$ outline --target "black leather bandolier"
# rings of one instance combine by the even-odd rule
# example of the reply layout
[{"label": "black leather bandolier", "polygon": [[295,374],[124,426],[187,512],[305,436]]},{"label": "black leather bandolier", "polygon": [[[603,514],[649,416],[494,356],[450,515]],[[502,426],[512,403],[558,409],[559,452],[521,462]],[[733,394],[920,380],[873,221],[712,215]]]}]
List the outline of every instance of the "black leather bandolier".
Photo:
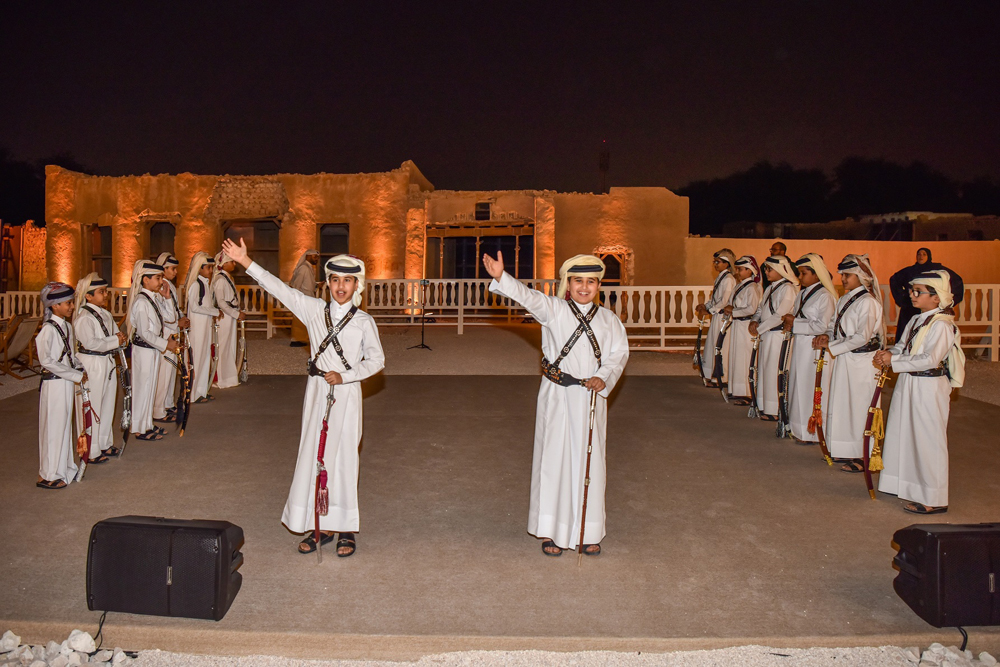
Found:
[{"label": "black leather bandolier", "polygon": [[[224,302],[230,307],[239,311],[238,292],[233,281],[229,275],[225,272],[220,272],[220,275],[224,277],[232,289],[234,295],[232,300]],[[214,289],[213,291],[213,297],[214,295]]]},{"label": "black leather bandolier", "polygon": [[[63,359],[68,358],[70,366],[76,370],[80,370],[79,362],[73,356],[67,333],[54,321],[50,319],[44,322],[43,325],[50,325],[56,329],[63,343],[63,350],[57,362],[62,362]],[[43,367],[41,374],[41,381],[51,380],[60,378],[60,376],[47,370]],[[71,326],[67,321],[67,327]],[[38,386],[40,391],[41,385]]]},{"label": "black leather bandolier", "polygon": [[[94,316],[97,321],[105,337],[110,337],[111,335],[108,329],[99,313],[88,305],[85,305],[81,308]],[[77,339],[78,353],[91,356],[109,356],[113,355],[117,352],[117,348],[102,352],[89,350],[83,347]]]},{"label": "black leather bandolier", "polygon": [[[782,283],[788,283],[787,279],[783,278],[772,284],[771,290],[766,301],[768,309],[773,316],[776,312],[772,300]],[[770,332],[780,331],[783,327],[783,322],[782,322],[767,331]]]},{"label": "black leather bandolier", "polygon": [[[936,368],[920,371],[904,372],[914,377],[934,377],[947,376],[951,379],[944,359]],[[932,315],[916,326],[912,327],[905,344],[902,353],[905,354],[910,353],[912,344],[918,331],[929,324],[933,320],[934,316]]]},{"label": "black leather bandolier", "polygon": [[563,347],[559,356],[554,362],[550,363],[543,356],[541,364],[542,376],[561,386],[583,386],[586,381],[574,377],[558,368],[561,363],[585,332],[592,347],[599,369],[601,364],[601,351],[595,335],[590,325],[600,307],[595,303],[585,316],[573,301],[567,301],[571,311],[580,323],[567,342]]},{"label": "black leather bandolier", "polygon": [[[731,303],[735,304],[736,297],[746,288],[755,283],[752,279],[748,279],[748,281],[738,286],[733,295],[731,299]],[[752,318],[753,314],[739,317],[733,317],[733,321],[744,321],[748,320]]]},{"label": "black leather bandolier", "polygon": [[[139,292],[139,296],[145,297],[151,306],[156,317],[159,323],[159,328],[158,337],[162,337],[164,326],[162,315],[158,307],[151,297],[145,292]],[[155,347],[144,340],[134,331],[131,342],[138,347],[159,351]]]},{"label": "black leather bandolier", "polygon": [[333,326],[331,312],[332,302],[328,302],[325,311],[325,319],[328,331],[327,337],[322,342],[313,358],[306,361],[307,373],[311,376],[325,376],[325,371],[319,369],[316,363],[323,352],[332,344],[345,369],[351,370],[351,366],[347,360],[338,338],[339,333],[344,329],[358,311],[358,307],[354,304],[336,326]]},{"label": "black leather bandolier", "polygon": [[[833,327],[834,335],[846,338],[847,336],[841,325],[841,320],[851,306],[857,301],[866,295],[871,296],[867,289],[863,289],[849,299],[842,309],[838,313]],[[851,353],[864,353],[876,351],[881,349],[881,342],[877,333],[866,344],[856,349],[850,350]]]}]

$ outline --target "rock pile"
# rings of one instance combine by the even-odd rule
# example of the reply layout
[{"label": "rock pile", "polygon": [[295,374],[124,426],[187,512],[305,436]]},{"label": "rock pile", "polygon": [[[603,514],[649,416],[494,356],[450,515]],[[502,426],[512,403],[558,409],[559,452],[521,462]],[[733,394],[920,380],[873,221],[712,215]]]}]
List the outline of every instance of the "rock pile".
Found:
[{"label": "rock pile", "polygon": [[122,666],[132,660],[121,648],[98,650],[90,634],[79,630],[73,630],[67,639],[61,643],[50,641],[44,646],[39,645],[33,646],[20,644],[20,637],[7,630],[0,639],[0,667],[12,666],[23,667],[74,667],[78,665],[109,665]]}]

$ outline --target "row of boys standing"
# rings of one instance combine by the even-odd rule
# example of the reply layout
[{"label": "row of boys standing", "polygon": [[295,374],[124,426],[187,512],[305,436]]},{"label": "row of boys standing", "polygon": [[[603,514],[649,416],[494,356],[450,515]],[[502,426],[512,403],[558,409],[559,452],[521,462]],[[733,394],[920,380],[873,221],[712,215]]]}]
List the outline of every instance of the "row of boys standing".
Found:
[{"label": "row of boys standing", "polygon": [[[814,253],[805,254],[793,264],[783,255],[770,256],[760,268],[752,256],[737,257],[727,248],[715,253],[712,266],[719,272],[709,300],[696,308],[700,317],[712,316],[704,348],[702,374],[707,386],[723,386],[736,405],[751,405],[751,393],[756,393],[756,409],[763,421],[779,420],[779,358],[786,331],[791,334],[787,381],[787,424],[794,439],[801,444],[817,444],[818,434],[809,430],[816,388],[816,363],[821,351],[829,357],[820,377],[822,422],[830,455],[842,464],[843,472],[862,473],[866,422],[880,367],[888,367],[901,374],[888,421],[879,490],[913,502],[903,508],[915,513],[945,512],[948,505],[947,427],[950,389],[964,381],[964,356],[959,346],[960,338],[950,307],[955,303],[948,271],[933,271],[917,275],[910,283],[910,294],[922,311],[907,324],[892,347],[886,348],[886,331],[880,286],[867,255],[846,255],[837,268],[845,294],[840,297],[822,257]],[[755,392],[751,392],[751,367],[755,338],[757,347]],[[719,332],[731,320],[728,338],[717,351]],[[715,358],[721,351],[723,378],[713,371]],[[769,285],[761,290],[761,268]]]},{"label": "row of boys standing", "polygon": [[79,469],[74,460],[73,412],[80,407],[75,398],[77,385],[86,384],[94,416],[89,462],[100,465],[121,454],[121,447],[115,445],[117,388],[115,356],[131,342],[131,375],[132,397],[130,431],[137,440],[158,441],[168,432],[155,424],[176,422],[175,382],[177,376],[180,331],[188,330],[193,357],[191,402],[209,402],[213,326],[218,323],[216,386],[226,388],[239,384],[236,363],[236,322],[243,320],[231,271],[236,267],[222,252],[214,258],[200,251],[192,260],[185,285],[187,317],[183,315],[175,283],[179,262],[171,253],[163,253],[154,261],[140,260],[134,264],[122,334],[108,308],[108,282],[93,272],[80,281],[75,289],[58,281],[47,284],[41,294],[46,317],[36,340],[42,372],[39,417],[39,488],[61,489],[76,478]]}]

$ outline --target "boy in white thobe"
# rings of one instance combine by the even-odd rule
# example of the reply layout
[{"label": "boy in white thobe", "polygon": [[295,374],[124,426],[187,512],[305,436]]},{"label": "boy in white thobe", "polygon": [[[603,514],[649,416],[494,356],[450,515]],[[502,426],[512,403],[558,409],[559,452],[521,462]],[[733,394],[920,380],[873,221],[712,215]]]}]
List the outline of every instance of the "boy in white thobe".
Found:
[{"label": "boy in white thobe", "polygon": [[[542,327],[543,377],[538,394],[529,508],[528,533],[543,539],[542,550],[547,556],[559,556],[564,549],[574,549],[581,545],[581,523],[585,523],[582,538],[582,554],[597,555],[606,532],[605,515],[607,398],[621,376],[629,356],[625,327],[614,313],[595,303],[605,266],[600,259],[589,255],[579,255],[566,261],[560,271],[561,280],[557,298],[530,289],[504,271],[502,253],[495,260],[484,254],[484,265],[492,280],[490,291],[512,299],[522,305]],[[582,516],[587,452],[589,413],[593,391],[597,394],[585,522]]]},{"label": "boy in white thobe", "polygon": [[218,324],[218,331],[216,352],[218,356],[216,385],[220,388],[229,388],[239,385],[238,372],[236,365],[237,335],[237,322],[245,320],[245,316],[239,307],[239,299],[231,273],[235,269],[236,263],[222,251],[215,258],[216,272],[212,282],[212,289],[215,302],[221,314]]},{"label": "boy in white thobe", "polygon": [[724,308],[724,313],[733,317],[729,332],[730,341],[729,345],[728,392],[734,399],[733,404],[744,406],[750,405],[749,366],[753,345],[749,330],[750,321],[757,310],[761,299],[760,272],[755,259],[751,256],[743,256],[735,262],[736,277],[741,281],[734,291],[729,305]]},{"label": "boy in white thobe", "polygon": [[117,389],[115,355],[126,340],[125,335],[119,331],[112,315],[105,307],[108,295],[107,282],[92,272],[78,283],[74,323],[74,331],[78,345],[78,357],[89,377],[88,385],[92,409],[98,418],[92,426],[91,446],[88,459],[88,464],[101,464],[107,462],[110,456],[118,456],[121,450],[114,446],[115,416]]},{"label": "boy in white thobe", "polygon": [[[321,258],[318,250],[308,249],[301,256],[293,271],[289,285],[303,294],[310,297],[316,297],[316,266]],[[309,344],[308,331],[302,322],[293,317],[290,347],[303,347]]]},{"label": "boy in white thobe", "polygon": [[[164,267],[164,277],[159,291],[160,299],[156,302],[160,308],[166,337],[173,337],[177,339],[180,331],[188,328],[189,320],[182,316],[177,297],[177,291],[173,281],[177,275],[179,262],[172,254],[164,252],[159,255],[156,262]],[[177,365],[183,361],[177,355],[167,351],[161,355],[161,360],[154,397],[153,422],[172,423],[176,421],[174,414],[176,410],[174,394],[177,375]]]},{"label": "boy in white thobe", "polygon": [[[356,550],[356,533],[360,526],[358,499],[359,447],[362,434],[362,394],[360,382],[380,372],[384,366],[384,355],[373,317],[358,308],[362,300],[365,267],[362,261],[348,255],[339,255],[328,260],[324,267],[332,298],[329,303],[303,294],[289,286],[250,259],[242,239],[239,246],[227,239],[223,244],[224,252],[245,268],[247,273],[307,326],[311,342],[311,356],[305,396],[298,456],[290,490],[282,515],[282,522],[293,534],[313,531],[315,526],[317,461],[320,433],[331,393],[335,401],[329,415],[324,461],[328,464],[329,513],[319,516],[320,546],[330,541],[338,532],[337,557],[350,557]],[[299,553],[311,553],[319,548],[311,532],[299,545]]]},{"label": "boy in white thobe", "polygon": [[214,325],[220,313],[215,306],[211,290],[210,279],[214,269],[214,259],[206,253],[199,251],[191,260],[185,283],[185,292],[187,312],[190,325],[190,341],[194,365],[192,369],[194,382],[190,399],[195,403],[204,403],[214,399],[209,393],[211,385],[212,348]]},{"label": "boy in white thobe", "polygon": [[165,429],[155,427],[153,421],[153,405],[161,354],[165,351],[176,353],[178,346],[176,341],[166,338],[161,312],[159,291],[163,276],[163,267],[151,261],[138,260],[133,271],[133,282],[129,292],[128,307],[125,325],[132,344],[132,432],[138,440],[151,441],[161,440],[165,434]]},{"label": "boy in white thobe", "polygon": [[830,330],[812,341],[815,349],[825,348],[833,361],[830,384],[830,397],[823,420],[828,448],[833,458],[845,463],[840,470],[852,473],[863,473],[863,442],[866,419],[876,384],[876,373],[872,367],[872,360],[886,338],[880,288],[867,256],[851,254],[846,256],[837,267],[846,293],[837,301],[836,312]]},{"label": "boy in white thobe", "polygon": [[74,461],[73,415],[75,385],[87,381],[87,375],[73,352],[75,341],[70,319],[74,309],[74,289],[64,283],[50,282],[41,290],[41,298],[45,311],[45,319],[35,340],[39,356],[39,362],[43,368],[39,392],[39,477],[35,486],[45,489],[62,489],[75,479],[78,468]]},{"label": "boy in white thobe", "polygon": [[[733,267],[736,255],[730,250],[724,248],[713,255],[713,269],[719,272],[708,301],[697,305],[695,309],[699,318],[712,317],[702,351],[703,367],[703,380],[708,387],[719,388],[712,378],[715,366],[716,348],[719,333],[723,326],[723,311],[730,303],[731,296],[737,283]],[[724,345],[722,349],[722,366],[724,375],[721,381],[724,385],[726,381],[725,373],[728,368],[729,345]]]},{"label": "boy in white thobe", "polygon": [[[810,252],[795,262],[799,272],[800,291],[794,303],[792,312],[784,316],[785,329],[792,332],[794,339],[789,376],[789,425],[793,439],[802,444],[814,444],[818,442],[818,433],[809,433],[808,426],[815,406],[816,368],[819,352],[813,349],[812,342],[815,337],[828,332],[838,296],[832,281],[832,277],[821,256]],[[821,376],[822,397],[821,406],[828,405],[830,372],[825,362]]]},{"label": "boy in white thobe", "polygon": [[776,255],[767,258],[763,265],[765,275],[770,282],[763,294],[760,304],[749,325],[750,336],[759,336],[758,357],[757,408],[763,421],[776,421],[779,408],[778,381],[780,354],[783,341],[783,316],[791,312],[797,292],[797,280],[789,260],[783,255]]},{"label": "boy in white thobe", "polygon": [[921,312],[909,321],[894,346],[877,353],[874,360],[875,366],[891,366],[899,375],[890,406],[883,453],[884,470],[880,474],[878,487],[881,492],[894,494],[911,502],[904,505],[904,510],[918,514],[946,513],[948,506],[948,477],[949,467],[947,433],[951,388],[963,386],[965,373],[965,356],[960,347],[960,333],[954,323],[954,315],[947,311],[954,303],[950,274],[942,269],[921,274],[910,281],[911,302]]}]

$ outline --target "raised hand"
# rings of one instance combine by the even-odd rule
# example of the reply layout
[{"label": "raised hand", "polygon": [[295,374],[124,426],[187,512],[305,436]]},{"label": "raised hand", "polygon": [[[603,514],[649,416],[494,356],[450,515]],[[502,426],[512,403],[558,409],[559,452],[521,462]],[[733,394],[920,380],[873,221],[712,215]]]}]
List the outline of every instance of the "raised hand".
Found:
[{"label": "raised hand", "polygon": [[483,262],[487,272],[493,279],[500,280],[504,272],[504,267],[502,255],[502,252],[498,250],[497,257],[495,260],[485,253],[483,256]]},{"label": "raised hand", "polygon": [[230,257],[245,268],[249,267],[251,263],[244,240],[240,237],[238,245],[229,239],[225,239],[222,244],[222,250]]}]

